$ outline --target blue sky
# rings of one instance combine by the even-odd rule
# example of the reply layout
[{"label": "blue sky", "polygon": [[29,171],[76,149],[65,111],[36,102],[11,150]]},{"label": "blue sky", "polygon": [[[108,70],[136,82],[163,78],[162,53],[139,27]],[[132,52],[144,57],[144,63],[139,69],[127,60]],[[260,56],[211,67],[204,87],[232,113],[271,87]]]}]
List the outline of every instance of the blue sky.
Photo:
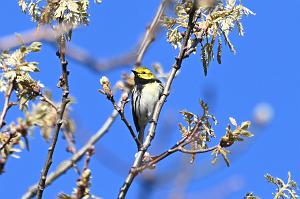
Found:
[{"label": "blue sky", "polygon": [[[203,74],[200,55],[194,55],[189,59],[184,61],[181,73],[175,80],[172,90],[161,116],[156,139],[151,149],[155,155],[171,146],[180,136],[176,124],[182,121],[179,111],[184,108],[200,114],[199,99],[207,100],[212,111],[220,123],[215,129],[218,137],[223,135],[229,117],[233,115],[239,123],[253,118],[254,108],[261,103],[267,103],[272,107],[274,115],[270,123],[263,127],[255,127],[251,130],[256,135],[250,142],[232,148],[232,164],[228,169],[222,164],[215,166],[209,164],[210,154],[200,154],[193,165],[187,164],[191,180],[185,188],[186,198],[218,198],[216,193],[224,193],[222,198],[242,198],[249,190],[264,198],[270,198],[275,188],[264,180],[264,174],[268,173],[286,179],[288,170],[292,172],[294,179],[300,183],[299,165],[299,131],[298,127],[300,106],[299,81],[299,19],[298,10],[300,1],[290,1],[288,6],[278,1],[243,1],[244,4],[258,15],[245,18],[244,23],[246,35],[242,38],[233,33],[232,38],[238,53],[234,55],[226,49],[223,55],[223,62],[220,66],[216,63],[211,64],[206,78]],[[146,26],[151,21],[160,1],[105,1],[99,5],[91,3],[91,21],[89,26],[75,31],[72,42],[89,51],[96,57],[109,58],[127,52],[134,47],[143,34]],[[101,75],[107,75],[113,83],[120,78],[121,73],[130,71],[131,66],[100,74],[92,72],[84,66],[70,60],[70,92],[76,99],[76,103],[73,107],[73,114],[78,126],[78,138],[77,145],[81,146],[99,128],[112,111],[111,104],[97,92]],[[110,131],[96,146],[96,154],[91,162],[92,176],[92,193],[103,198],[115,198],[134,156],[135,147],[127,130],[123,123],[118,119]],[[27,187],[37,181],[46,156],[47,145],[36,131],[30,139],[31,151],[21,153],[21,159],[9,159],[6,171],[0,178],[0,195],[4,198],[19,198],[26,191]],[[146,176],[157,176],[166,180],[159,184],[149,198],[169,198],[175,186],[174,182],[183,171],[180,166],[185,155],[176,154],[157,166],[157,170],[148,172]],[[41,53],[31,58],[40,63],[41,72],[37,76],[53,93],[56,100],[60,100],[60,90],[55,87],[60,73],[60,68],[53,46],[44,44]],[[29,17],[21,13],[16,1],[3,1],[0,16],[2,20],[1,37],[36,27]],[[170,69],[177,52],[165,40],[165,32],[162,32],[146,54],[143,64],[148,66],[155,62],[160,62],[166,70]],[[70,194],[75,186],[77,175],[71,170],[45,190],[44,197],[51,199],[62,191]],[[65,151],[65,143],[60,137],[54,157],[53,169],[63,160],[70,156]],[[138,178],[129,191],[128,198],[139,198],[143,178]],[[7,116],[8,122],[13,120],[20,114],[15,108]],[[133,124],[129,105],[125,111]],[[1,96],[1,106],[4,98]],[[230,186],[233,180],[235,186]],[[162,142],[157,141],[161,138]]]}]

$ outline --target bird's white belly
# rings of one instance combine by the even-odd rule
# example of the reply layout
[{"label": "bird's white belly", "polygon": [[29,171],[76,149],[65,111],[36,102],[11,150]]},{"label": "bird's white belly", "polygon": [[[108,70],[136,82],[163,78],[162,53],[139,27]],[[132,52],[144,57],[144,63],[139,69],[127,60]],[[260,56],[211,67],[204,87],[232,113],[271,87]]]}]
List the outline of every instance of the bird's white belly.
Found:
[{"label": "bird's white belly", "polygon": [[145,85],[146,88],[142,89],[144,90],[142,91],[147,90],[147,92],[142,92],[141,95],[141,106],[140,106],[142,110],[141,109],[142,114],[148,118],[148,120],[151,119],[153,112],[153,110],[159,98],[158,86],[149,85]]}]

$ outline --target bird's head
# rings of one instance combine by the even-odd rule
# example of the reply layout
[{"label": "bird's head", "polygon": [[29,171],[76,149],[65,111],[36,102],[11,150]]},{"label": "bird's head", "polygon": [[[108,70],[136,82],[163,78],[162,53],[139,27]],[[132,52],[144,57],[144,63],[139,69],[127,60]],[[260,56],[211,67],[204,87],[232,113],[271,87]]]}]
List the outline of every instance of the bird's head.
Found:
[{"label": "bird's head", "polygon": [[151,71],[149,69],[145,67],[140,66],[138,67],[137,67],[131,71],[133,72],[136,79],[145,80],[150,80],[155,79],[155,77]]}]

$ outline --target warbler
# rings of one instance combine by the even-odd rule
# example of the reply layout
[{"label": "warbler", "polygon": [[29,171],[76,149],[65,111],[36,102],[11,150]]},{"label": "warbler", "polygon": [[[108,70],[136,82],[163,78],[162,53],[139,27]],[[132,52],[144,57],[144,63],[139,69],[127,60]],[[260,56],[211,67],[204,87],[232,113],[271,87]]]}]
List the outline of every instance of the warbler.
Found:
[{"label": "warbler", "polygon": [[131,99],[132,107],[132,113],[136,129],[138,132],[138,138],[141,143],[143,143],[145,129],[148,122],[152,119],[153,113],[155,106],[159,99],[162,93],[164,88],[160,80],[157,79],[154,75],[149,69],[145,67],[139,66],[132,70],[134,74],[134,80],[135,84],[132,93],[132,101]]}]

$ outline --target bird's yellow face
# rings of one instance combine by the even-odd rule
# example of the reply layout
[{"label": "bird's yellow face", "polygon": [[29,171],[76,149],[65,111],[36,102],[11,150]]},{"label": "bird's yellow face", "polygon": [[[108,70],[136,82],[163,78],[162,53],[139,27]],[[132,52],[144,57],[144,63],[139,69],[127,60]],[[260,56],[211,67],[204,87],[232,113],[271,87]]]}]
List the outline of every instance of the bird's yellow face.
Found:
[{"label": "bird's yellow face", "polygon": [[142,80],[147,80],[154,79],[155,77],[151,71],[148,68],[140,66],[132,70],[133,74],[134,72],[135,78],[144,79]]}]

